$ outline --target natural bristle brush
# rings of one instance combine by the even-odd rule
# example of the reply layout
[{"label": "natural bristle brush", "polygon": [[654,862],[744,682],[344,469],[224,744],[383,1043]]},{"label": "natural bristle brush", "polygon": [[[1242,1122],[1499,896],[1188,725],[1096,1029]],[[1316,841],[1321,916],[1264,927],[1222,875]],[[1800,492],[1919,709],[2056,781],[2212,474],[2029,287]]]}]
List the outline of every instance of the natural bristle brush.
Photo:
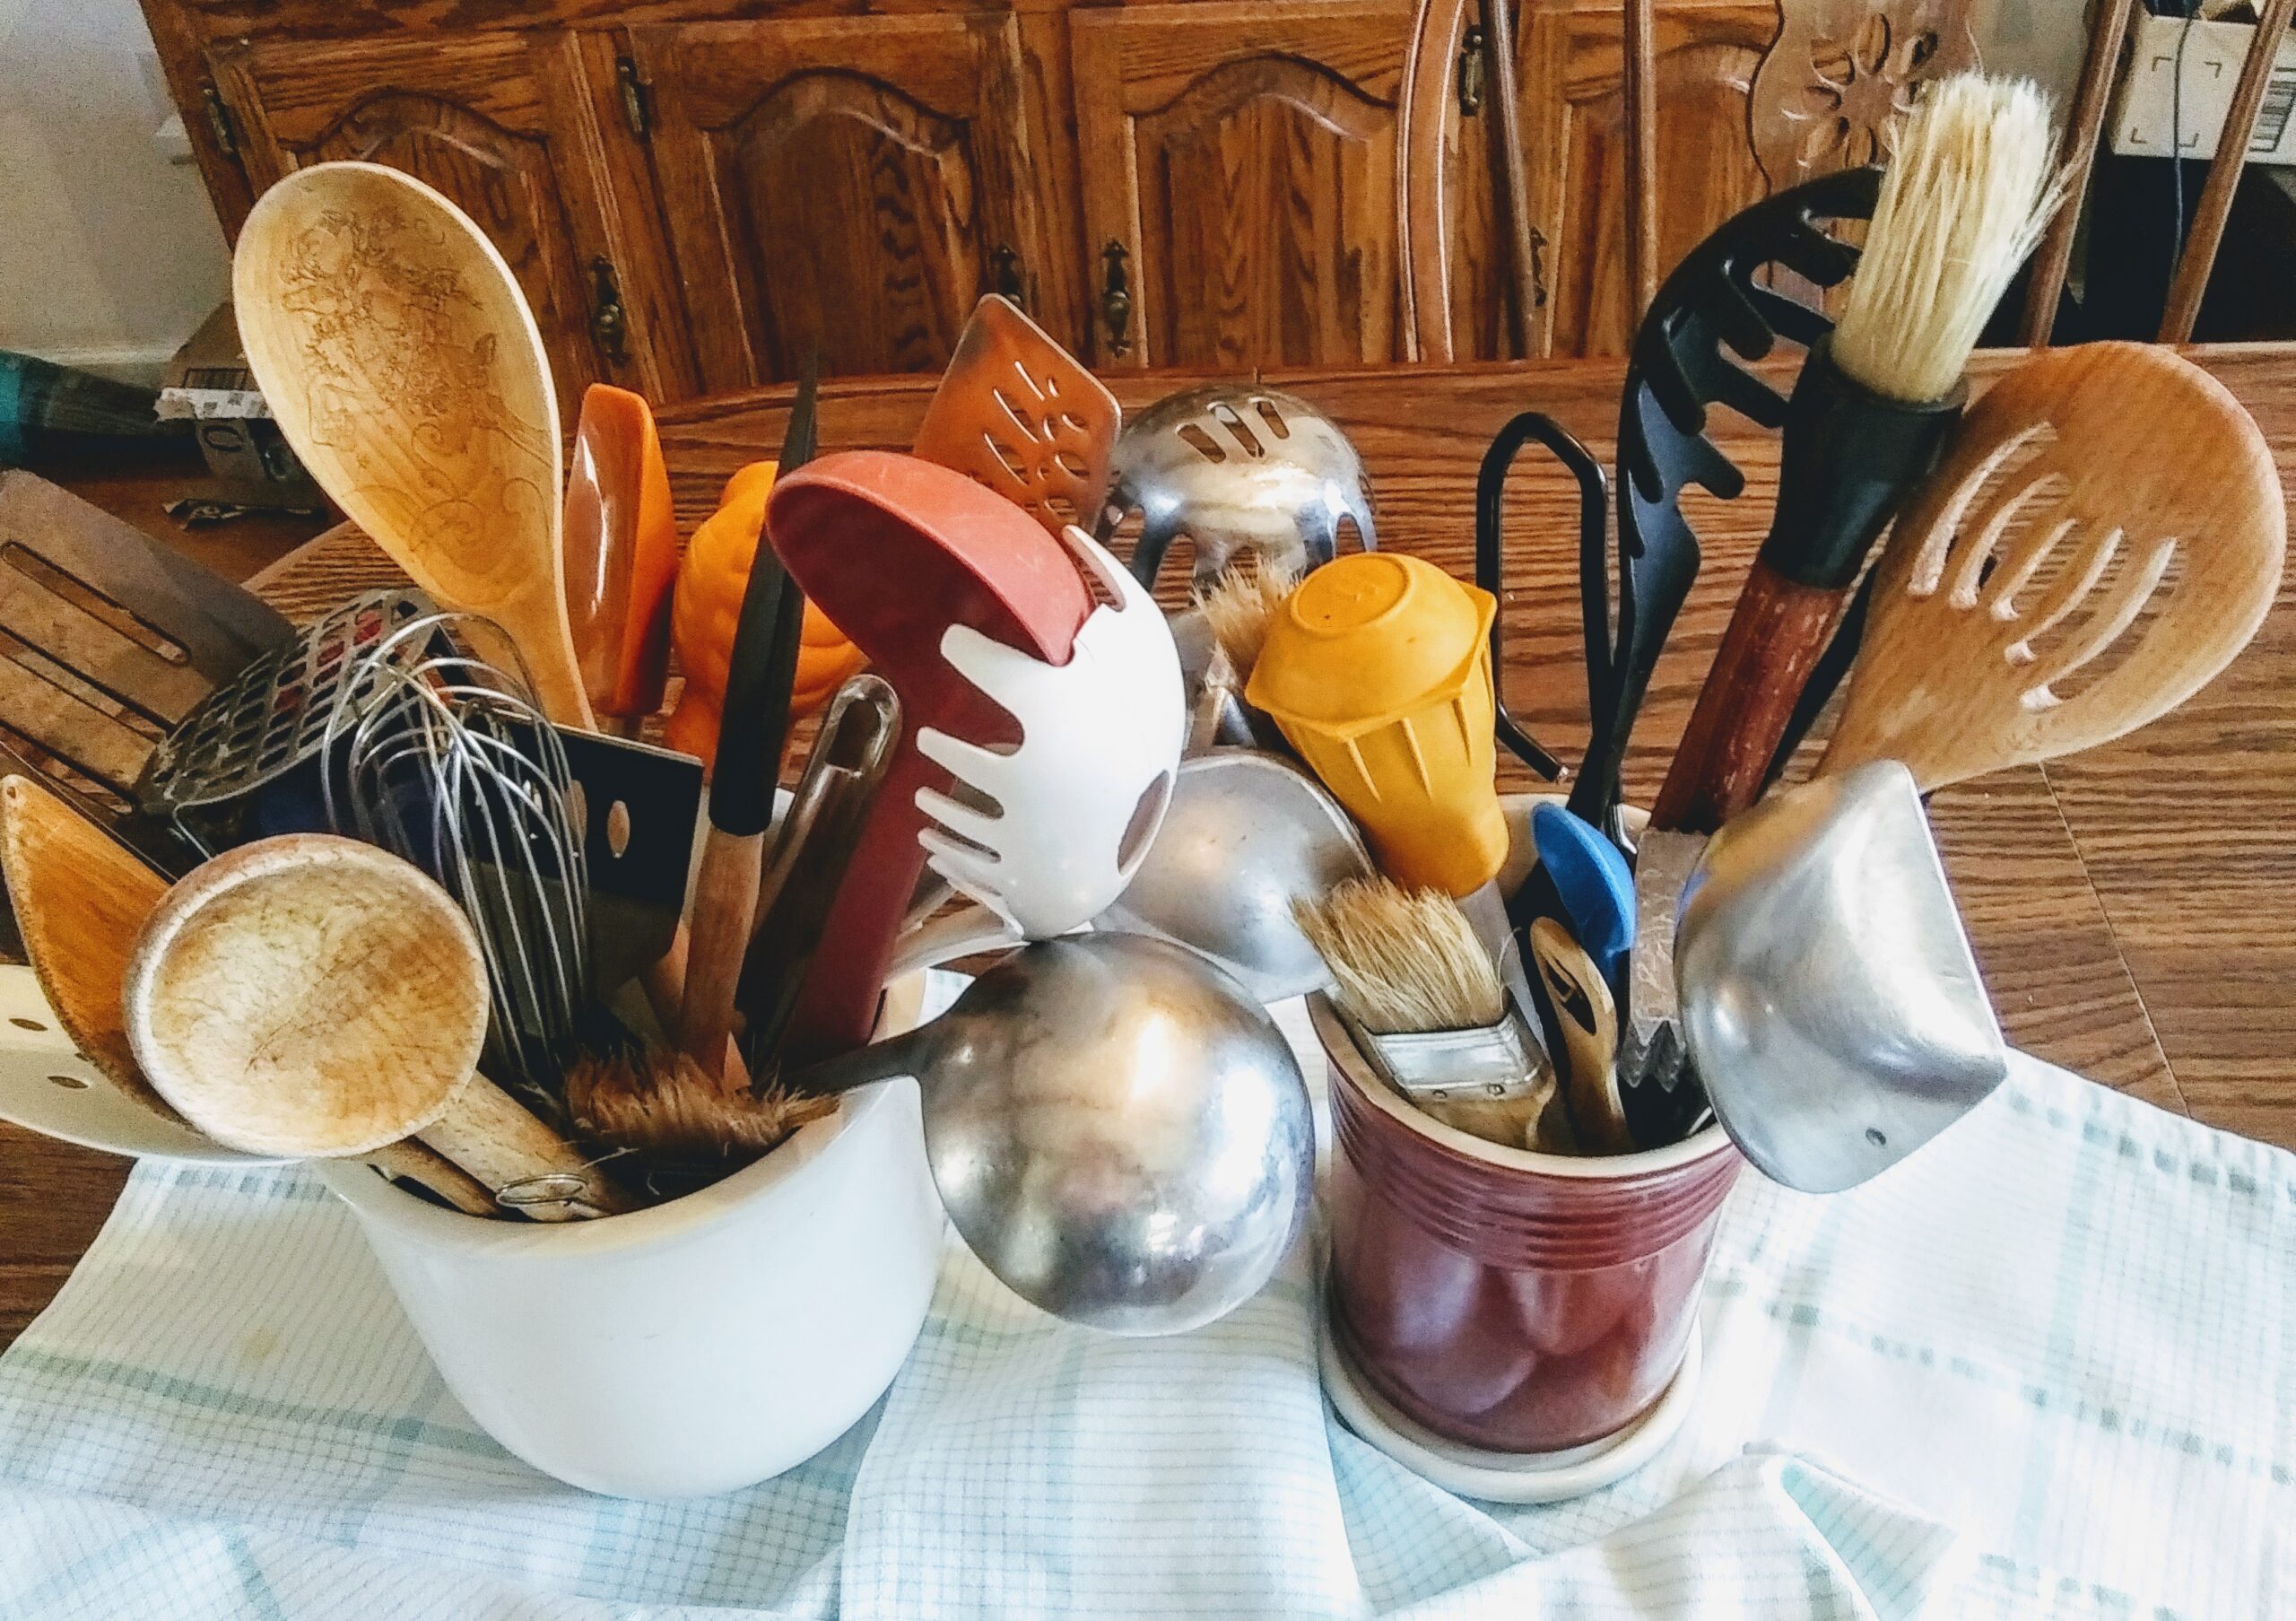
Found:
[{"label": "natural bristle brush", "polygon": [[1810,350],[1787,410],[1776,512],[1653,811],[1654,828],[1706,833],[1753,802],[1801,692],[1874,541],[1909,491],[1927,476],[1967,398],[1961,373],[1980,330],[2055,207],[2048,99],[2031,83],[1968,74],[1936,80],[1897,132],[1866,242],[1839,327]]},{"label": "natural bristle brush", "polygon": [[1431,1117],[1472,1135],[1512,1147],[1541,1146],[1542,1120],[1554,1095],[1554,1074],[1526,1010],[1510,1005],[1500,971],[1457,902],[1438,890],[1409,891],[1383,876],[1344,882],[1320,900],[1294,905],[1299,926],[1333,972],[1337,1008],[1369,1063],[1402,1094]]}]

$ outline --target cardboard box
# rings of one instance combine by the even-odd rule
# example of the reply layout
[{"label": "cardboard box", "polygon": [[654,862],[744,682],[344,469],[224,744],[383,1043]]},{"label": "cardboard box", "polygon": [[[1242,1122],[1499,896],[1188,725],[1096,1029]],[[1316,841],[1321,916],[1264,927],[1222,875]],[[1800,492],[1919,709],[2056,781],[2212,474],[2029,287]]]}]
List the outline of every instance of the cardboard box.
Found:
[{"label": "cardboard box", "polygon": [[248,507],[300,510],[322,506],[323,497],[279,431],[242,353],[231,305],[227,302],[217,309],[173,356],[163,374],[157,414],[163,420],[193,420],[203,456],[224,499]]},{"label": "cardboard box", "polygon": [[[2187,21],[2140,12],[2132,32],[2132,50],[2109,126],[2109,147],[2118,155],[2167,157],[2172,150],[2184,158],[2213,158],[2243,65],[2257,28],[2250,22]],[[2296,31],[2292,31],[2281,43],[2249,148],[2248,162],[2296,167]],[[2190,37],[2183,45],[2181,107],[2177,106],[2179,43],[2189,26]]]}]

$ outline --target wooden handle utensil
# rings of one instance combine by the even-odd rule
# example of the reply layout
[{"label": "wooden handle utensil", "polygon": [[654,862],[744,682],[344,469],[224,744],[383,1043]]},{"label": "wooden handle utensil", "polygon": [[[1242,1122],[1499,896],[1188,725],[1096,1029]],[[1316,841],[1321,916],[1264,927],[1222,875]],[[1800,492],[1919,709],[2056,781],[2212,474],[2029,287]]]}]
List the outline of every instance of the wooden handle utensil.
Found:
[{"label": "wooden handle utensil", "polygon": [[168,892],[138,932],[122,986],[128,1040],[146,1078],[184,1117],[219,1141],[253,1152],[306,1157],[355,1157],[414,1135],[488,1187],[498,1200],[546,1220],[627,1208],[627,1200],[576,1149],[474,1071],[485,1036],[490,996],[476,935],[449,896],[412,865],[373,847],[326,835],[296,834],[248,844],[203,866]]},{"label": "wooden handle utensil", "polygon": [[1880,561],[1870,616],[1844,710],[1818,771],[1834,773],[1883,757],[1905,762],[1924,792],[2008,766],[2055,758],[2123,736],[2193,695],[2246,645],[2275,598],[2285,550],[2286,504],[2272,454],[2255,422],[2222,385],[2169,348],[2115,342],[2041,353],[2000,379],[1971,411],[1936,474],[1905,512]]},{"label": "wooden handle utensil", "polygon": [[[324,491],[440,606],[484,616],[499,625],[525,663],[543,707],[556,722],[596,729],[569,623],[562,566],[560,418],[545,350],[531,310],[503,257],[463,211],[429,186],[399,170],[363,162],[323,162],[289,173],[262,195],[241,230],[233,261],[233,300],[246,354],[282,432]],[[480,647],[481,654],[499,663],[501,649]]]}]

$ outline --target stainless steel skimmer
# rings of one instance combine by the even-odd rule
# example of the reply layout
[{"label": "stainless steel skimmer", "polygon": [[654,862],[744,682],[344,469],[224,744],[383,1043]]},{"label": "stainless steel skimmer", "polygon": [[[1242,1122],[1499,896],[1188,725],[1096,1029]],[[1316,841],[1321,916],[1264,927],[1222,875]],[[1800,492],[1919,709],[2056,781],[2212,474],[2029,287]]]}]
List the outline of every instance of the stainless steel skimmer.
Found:
[{"label": "stainless steel skimmer", "polygon": [[1170,396],[1126,423],[1118,438],[1111,459],[1109,488],[1096,522],[1094,536],[1106,544],[1129,513],[1140,512],[1144,524],[1129,565],[1142,584],[1152,584],[1173,540],[1186,535],[1194,545],[1193,579],[1198,588],[1210,586],[1245,551],[1302,573],[1334,557],[1342,524],[1352,524],[1363,550],[1376,545],[1368,482],[1358,453],[1335,423],[1308,403],[1281,391],[1252,385],[1218,384]]}]

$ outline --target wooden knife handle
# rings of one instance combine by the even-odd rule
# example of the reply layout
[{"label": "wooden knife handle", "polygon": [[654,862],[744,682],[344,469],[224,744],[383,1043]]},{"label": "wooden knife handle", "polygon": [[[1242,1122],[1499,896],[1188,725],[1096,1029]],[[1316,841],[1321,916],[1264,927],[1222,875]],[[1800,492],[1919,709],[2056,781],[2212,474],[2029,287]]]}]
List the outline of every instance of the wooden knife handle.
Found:
[{"label": "wooden knife handle", "polygon": [[1709,833],[1759,797],[1771,757],[1848,593],[1840,588],[1799,585],[1758,560],[1746,581],[1652,813],[1651,826],[1663,830]]},{"label": "wooden knife handle", "polygon": [[714,824],[709,831],[697,880],[676,1034],[676,1046],[727,1094],[735,1089],[726,1079],[727,1046],[733,1025],[736,987],[751,933],[765,844],[763,833],[731,832]]}]

